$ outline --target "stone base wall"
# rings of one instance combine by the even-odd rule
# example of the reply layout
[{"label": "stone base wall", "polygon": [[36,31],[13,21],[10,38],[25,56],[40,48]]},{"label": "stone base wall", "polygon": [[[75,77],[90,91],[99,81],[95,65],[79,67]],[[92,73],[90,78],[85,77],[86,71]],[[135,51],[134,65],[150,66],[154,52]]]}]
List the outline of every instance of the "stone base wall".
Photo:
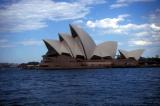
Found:
[{"label": "stone base wall", "polygon": [[94,60],[90,60],[76,59],[69,56],[62,55],[60,56],[51,57],[43,56],[43,60],[41,62],[40,67],[48,69],[47,68],[51,69],[49,68],[97,68],[114,67],[122,67],[139,66],[138,61],[137,61],[133,59],[110,59]]}]

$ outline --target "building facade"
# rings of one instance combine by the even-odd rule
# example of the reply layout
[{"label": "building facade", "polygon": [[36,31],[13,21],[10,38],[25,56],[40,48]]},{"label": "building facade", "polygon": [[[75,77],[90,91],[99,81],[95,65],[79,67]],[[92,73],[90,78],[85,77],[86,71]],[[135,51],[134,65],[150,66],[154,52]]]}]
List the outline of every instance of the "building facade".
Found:
[{"label": "building facade", "polygon": [[[71,33],[58,33],[59,37],[59,40],[55,40],[47,39],[43,40],[48,50],[46,54],[42,56],[43,58],[41,62],[40,67],[49,69],[58,68],[92,68],[111,67],[119,64],[117,61],[117,60],[122,61],[126,61],[127,60],[131,58],[133,58],[132,61],[135,60],[131,63],[138,64],[134,62],[137,62],[144,50],[136,50],[129,52],[123,50],[119,50],[120,56],[122,58],[118,59],[115,59],[116,54],[117,50],[117,42],[113,41],[107,41],[102,43],[98,45],[95,44],[94,40],[90,37],[88,33],[87,33],[80,27],[76,25],[69,25]],[[124,63],[123,65],[127,65],[126,64],[125,62]]]}]

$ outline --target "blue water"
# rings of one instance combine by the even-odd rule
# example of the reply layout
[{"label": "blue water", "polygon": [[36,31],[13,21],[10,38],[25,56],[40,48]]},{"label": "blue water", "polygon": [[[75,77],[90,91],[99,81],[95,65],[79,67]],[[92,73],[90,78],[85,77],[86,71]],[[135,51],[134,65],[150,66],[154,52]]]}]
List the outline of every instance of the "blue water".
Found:
[{"label": "blue water", "polygon": [[56,70],[52,71],[48,70],[49,71],[39,70],[28,70],[12,69],[0,70],[0,106],[24,105],[25,106],[109,106],[115,106],[142,105],[146,106],[151,105],[160,106],[160,68],[110,68],[108,69],[98,69],[76,70]]}]

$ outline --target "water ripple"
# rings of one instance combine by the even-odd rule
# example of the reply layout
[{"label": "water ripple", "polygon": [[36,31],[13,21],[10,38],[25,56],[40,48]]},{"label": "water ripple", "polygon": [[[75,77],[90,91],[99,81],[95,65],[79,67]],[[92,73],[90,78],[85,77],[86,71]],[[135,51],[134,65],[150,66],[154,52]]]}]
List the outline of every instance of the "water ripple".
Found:
[{"label": "water ripple", "polygon": [[160,106],[160,68],[117,68],[113,69],[111,68],[109,69],[105,69],[69,70],[58,70],[50,71],[52,70],[47,71],[41,70],[42,71],[32,70],[21,70],[11,69],[0,71],[0,106],[10,106],[14,105],[27,106],[128,106],[132,105],[139,106],[149,106],[147,105]]}]

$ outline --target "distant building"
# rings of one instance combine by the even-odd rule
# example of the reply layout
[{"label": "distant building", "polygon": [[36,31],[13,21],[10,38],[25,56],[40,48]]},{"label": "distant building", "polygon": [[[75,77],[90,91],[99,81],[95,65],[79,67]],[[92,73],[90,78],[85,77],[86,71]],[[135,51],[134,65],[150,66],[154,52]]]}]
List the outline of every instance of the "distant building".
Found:
[{"label": "distant building", "polygon": [[[40,67],[49,68],[85,68],[104,67],[108,67],[112,66],[115,62],[115,58],[117,49],[117,42],[113,41],[107,41],[102,43],[98,45],[96,45],[92,38],[81,28],[78,26],[74,25],[70,25],[71,34],[69,33],[59,33],[59,40],[55,40],[47,39],[43,40],[48,50],[46,54],[43,57],[43,59],[40,64]],[[123,57],[126,59],[130,57],[135,58],[135,60],[138,60],[143,52],[143,50],[137,50],[132,52],[128,52],[123,50],[119,50],[121,57]]]},{"label": "distant building", "polygon": [[122,56],[125,58],[133,58],[137,60],[139,60],[140,57],[144,51],[144,49],[139,49],[131,51],[119,50],[119,52],[121,55]]}]

